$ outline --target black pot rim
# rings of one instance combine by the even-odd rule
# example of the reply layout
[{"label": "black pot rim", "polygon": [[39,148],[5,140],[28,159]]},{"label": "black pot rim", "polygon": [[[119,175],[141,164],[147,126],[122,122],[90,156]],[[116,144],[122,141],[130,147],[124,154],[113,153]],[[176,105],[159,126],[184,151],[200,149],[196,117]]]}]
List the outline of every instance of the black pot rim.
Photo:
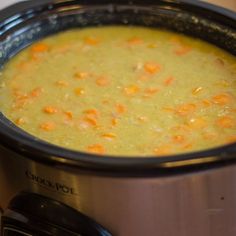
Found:
[{"label": "black pot rim", "polygon": [[[236,151],[236,143],[202,151],[176,155],[153,157],[146,157],[142,158],[134,157],[118,157],[105,155],[101,156],[70,150],[47,143],[28,134],[18,128],[1,114],[0,117],[0,143],[7,148],[16,152],[33,160],[53,165],[60,166],[75,167],[81,169],[98,172],[113,173],[134,175],[142,173],[147,174],[147,173],[162,174],[166,174],[196,170],[207,169],[218,166],[235,163]],[[32,0],[25,2],[20,2],[0,11],[0,18],[2,22],[10,19],[20,12],[24,12],[31,9],[36,9],[48,7],[52,8],[53,5],[60,4],[64,2],[71,2],[81,4],[86,4],[86,1],[77,1],[71,0],[63,1],[59,0],[53,1],[44,0],[39,2],[39,0],[36,5],[34,0]],[[175,1],[175,4],[183,4],[200,9],[208,10],[227,17],[236,22],[236,13],[208,3],[190,0],[160,0],[156,2],[168,4]],[[101,0],[103,1],[97,1],[101,4],[113,3],[113,1]],[[138,0],[133,0],[134,4],[142,2]],[[126,2],[122,0],[118,3]]]}]

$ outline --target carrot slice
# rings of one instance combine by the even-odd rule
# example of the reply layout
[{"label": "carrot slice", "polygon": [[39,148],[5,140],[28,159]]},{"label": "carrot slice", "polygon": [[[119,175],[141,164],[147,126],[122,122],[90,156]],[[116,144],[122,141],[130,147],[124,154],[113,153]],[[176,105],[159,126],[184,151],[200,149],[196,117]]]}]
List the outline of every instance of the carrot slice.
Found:
[{"label": "carrot slice", "polygon": [[112,126],[116,126],[118,123],[118,119],[116,118],[112,118],[111,122],[112,124]]},{"label": "carrot slice", "polygon": [[184,104],[178,107],[176,111],[177,114],[181,116],[184,116],[188,115],[192,113],[196,110],[196,105],[191,103],[187,104]]},{"label": "carrot slice", "polygon": [[35,53],[40,53],[47,52],[49,50],[49,46],[47,44],[43,43],[37,43],[33,45],[31,49],[32,52]]},{"label": "carrot slice", "polygon": [[151,97],[157,93],[158,93],[160,89],[158,88],[156,88],[152,87],[154,88],[149,88],[145,89],[144,94],[145,92],[144,97],[148,98]]},{"label": "carrot slice", "polygon": [[158,147],[153,150],[154,154],[161,155],[166,155],[171,153],[172,152],[172,148],[171,145],[165,144],[166,145],[162,145]]},{"label": "carrot slice", "polygon": [[181,56],[188,54],[192,49],[188,46],[184,45],[180,45],[174,52],[176,55]]},{"label": "carrot slice", "polygon": [[85,90],[82,88],[76,88],[74,91],[76,95],[80,96],[84,94],[85,94]]},{"label": "carrot slice", "polygon": [[23,117],[19,117],[21,118],[16,119],[15,124],[20,125],[22,125],[26,123],[26,121]]},{"label": "carrot slice", "polygon": [[140,88],[136,85],[131,85],[129,86],[124,88],[124,91],[126,95],[134,95],[139,92]]},{"label": "carrot slice", "polygon": [[216,124],[221,128],[231,128],[235,127],[236,122],[234,121],[236,120],[229,116],[223,116],[225,117],[221,117],[216,120]]},{"label": "carrot slice", "polygon": [[201,117],[197,117],[190,119],[188,122],[188,126],[193,129],[199,129],[203,128],[207,126],[207,123],[205,119]]},{"label": "carrot slice", "polygon": [[134,37],[127,40],[127,41],[129,45],[136,45],[144,43],[142,42],[144,41],[140,38],[138,37]]},{"label": "carrot slice", "polygon": [[87,151],[88,151],[92,153],[99,154],[104,154],[105,153],[105,149],[103,145],[101,144],[95,144],[91,145],[87,147]]},{"label": "carrot slice", "polygon": [[189,144],[185,144],[183,147],[184,150],[192,149],[193,145],[192,143],[187,143]]},{"label": "carrot slice", "polygon": [[218,105],[224,105],[228,104],[232,101],[232,97],[228,94],[219,94],[213,97],[212,98],[213,102]]},{"label": "carrot slice", "polygon": [[91,126],[97,126],[98,124],[98,122],[96,118],[88,116],[87,116],[83,118],[84,122],[85,122]]},{"label": "carrot slice", "polygon": [[175,143],[181,143],[185,142],[186,138],[182,135],[176,135],[172,136],[172,141]]},{"label": "carrot slice", "polygon": [[83,112],[89,116],[96,117],[100,116],[99,115],[99,113],[97,109],[88,109],[90,110],[86,110]]},{"label": "carrot slice", "polygon": [[96,39],[98,38],[92,37],[86,37],[84,40],[85,44],[92,46],[94,46],[98,44],[99,44],[100,40]]},{"label": "carrot slice", "polygon": [[126,107],[122,104],[116,104],[116,112],[120,114],[122,114],[126,112]]},{"label": "carrot slice", "polygon": [[152,75],[157,73],[160,72],[161,68],[162,67],[158,64],[154,62],[148,62],[144,64],[144,68],[147,73],[152,74]]},{"label": "carrot slice", "polygon": [[218,137],[216,133],[212,132],[211,132],[207,131],[209,132],[204,132],[202,135],[204,139],[208,141],[209,140],[213,140],[217,138]]},{"label": "carrot slice", "polygon": [[210,101],[206,99],[201,102],[205,107],[208,107],[212,105],[211,101]]},{"label": "carrot slice", "polygon": [[172,76],[168,77],[164,82],[164,85],[167,86],[171,85],[174,81],[176,79]]},{"label": "carrot slice", "polygon": [[73,119],[73,113],[70,111],[65,111],[64,113],[68,119],[71,119],[69,120]]},{"label": "carrot slice", "polygon": [[31,97],[37,97],[41,95],[43,91],[44,90],[40,87],[33,89],[30,94]]},{"label": "carrot slice", "polygon": [[103,87],[109,85],[110,82],[108,78],[104,76],[100,76],[100,77],[96,79],[96,83],[98,86],[102,86]]},{"label": "carrot slice", "polygon": [[51,131],[55,129],[56,127],[55,123],[53,122],[44,122],[46,123],[42,123],[40,126],[41,129],[45,131]]},{"label": "carrot slice", "polygon": [[86,79],[88,77],[89,73],[87,72],[77,72],[74,74],[74,78],[78,80]]},{"label": "carrot slice", "polygon": [[45,113],[50,114],[54,114],[58,112],[58,109],[55,107],[50,106],[46,106],[43,110]]}]

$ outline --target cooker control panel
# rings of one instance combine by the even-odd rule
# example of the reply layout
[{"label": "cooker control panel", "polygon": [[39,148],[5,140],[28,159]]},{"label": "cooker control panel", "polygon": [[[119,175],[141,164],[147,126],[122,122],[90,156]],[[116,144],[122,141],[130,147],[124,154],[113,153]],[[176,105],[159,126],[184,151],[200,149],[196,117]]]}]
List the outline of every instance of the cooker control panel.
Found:
[{"label": "cooker control panel", "polygon": [[90,218],[70,207],[53,199],[37,194],[23,192],[16,196],[10,203],[8,207],[5,211],[1,219],[1,236],[51,236],[99,236],[111,236],[111,234],[103,227]]}]

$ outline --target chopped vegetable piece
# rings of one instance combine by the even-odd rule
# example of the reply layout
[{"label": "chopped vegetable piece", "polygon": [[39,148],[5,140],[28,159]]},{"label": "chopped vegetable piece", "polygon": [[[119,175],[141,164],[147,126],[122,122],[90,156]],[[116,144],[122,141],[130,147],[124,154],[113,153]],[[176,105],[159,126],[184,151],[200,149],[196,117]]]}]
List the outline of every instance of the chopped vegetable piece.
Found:
[{"label": "chopped vegetable piece", "polygon": [[45,131],[53,131],[56,127],[55,123],[53,122],[44,122],[46,123],[42,123],[40,126],[41,129]]},{"label": "chopped vegetable piece", "polygon": [[116,126],[118,123],[118,119],[116,118],[112,118],[111,122],[113,126]]},{"label": "chopped vegetable piece", "polygon": [[183,146],[184,151],[185,150],[188,150],[193,148],[193,144],[191,143],[189,143]]},{"label": "chopped vegetable piece", "polygon": [[131,85],[129,86],[124,88],[124,91],[126,95],[134,95],[138,93],[140,89],[139,86],[135,85]]},{"label": "chopped vegetable piece", "polygon": [[92,37],[86,37],[84,40],[85,44],[92,46],[95,46],[99,44],[100,40],[96,39],[98,38]]},{"label": "chopped vegetable piece", "polygon": [[187,122],[187,123],[190,128],[195,129],[199,129],[203,128],[207,126],[207,123],[205,119],[201,117],[196,117],[191,119]]},{"label": "chopped vegetable piece", "polygon": [[65,111],[64,113],[68,119],[71,119],[69,120],[73,119],[73,113],[70,111]]},{"label": "chopped vegetable piece", "polygon": [[98,117],[100,115],[97,109],[88,109],[90,110],[86,110],[83,112],[89,116]]},{"label": "chopped vegetable piece", "polygon": [[189,53],[192,49],[188,46],[184,45],[181,45],[174,51],[176,55],[181,56],[183,56]]},{"label": "chopped vegetable piece", "polygon": [[87,151],[88,151],[95,154],[104,154],[105,153],[105,149],[103,145],[101,144],[95,144],[88,146]]},{"label": "chopped vegetable piece", "polygon": [[181,116],[186,116],[194,112],[195,110],[196,112],[196,108],[197,108],[195,104],[190,103],[188,104],[184,104],[178,107],[176,111],[177,114]]},{"label": "chopped vegetable piece", "polygon": [[38,43],[36,44],[31,47],[31,51],[34,53],[40,53],[47,52],[49,50],[49,46],[47,44],[43,43]]},{"label": "chopped vegetable piece", "polygon": [[154,154],[159,155],[167,155],[172,153],[172,149],[171,145],[165,144],[167,145],[162,145],[154,149]]},{"label": "chopped vegetable piece", "polygon": [[74,78],[78,80],[86,79],[89,75],[89,73],[87,72],[77,72],[74,74]]},{"label": "chopped vegetable piece", "polygon": [[74,91],[76,95],[80,96],[85,94],[85,90],[82,88],[76,88]]},{"label": "chopped vegetable piece", "polygon": [[164,85],[167,86],[171,85],[173,83],[175,79],[175,78],[171,76],[169,77],[164,81]]},{"label": "chopped vegetable piece", "polygon": [[20,125],[22,125],[26,123],[26,122],[25,118],[21,117],[17,119],[16,118],[15,124]]},{"label": "chopped vegetable piece", "polygon": [[186,138],[182,135],[175,135],[172,137],[172,141],[175,143],[181,143],[185,142]]},{"label": "chopped vegetable piece", "polygon": [[108,78],[104,76],[100,76],[100,77],[96,79],[96,84],[99,86],[103,86],[101,87],[106,86],[107,86],[111,83],[110,82]]},{"label": "chopped vegetable piece", "polygon": [[122,104],[116,104],[116,112],[120,114],[122,114],[126,112],[126,107]]},{"label": "chopped vegetable piece", "polygon": [[161,68],[162,67],[158,64],[154,62],[148,62],[144,64],[144,68],[147,73],[152,74],[152,75],[157,73],[160,72]]},{"label": "chopped vegetable piece", "polygon": [[154,95],[160,91],[160,89],[158,88],[147,88],[146,90],[145,88],[144,94],[145,92],[144,97],[150,97]]},{"label": "chopped vegetable piece", "polygon": [[89,116],[87,116],[83,118],[83,121],[91,126],[97,126],[98,124],[98,122],[96,118]]},{"label": "chopped vegetable piece", "polygon": [[228,94],[221,94],[214,96],[212,99],[215,104],[220,105],[224,105],[228,104],[232,101],[232,97]]},{"label": "chopped vegetable piece", "polygon": [[205,100],[202,101],[202,104],[206,107],[208,107],[212,105],[211,101],[205,99]]},{"label": "chopped vegetable piece", "polygon": [[142,42],[144,41],[140,38],[138,37],[134,37],[129,39],[127,40],[129,41],[127,41],[129,45],[136,45],[144,43]]},{"label": "chopped vegetable piece", "polygon": [[58,109],[56,107],[48,106],[44,108],[43,111],[48,114],[54,114],[58,112]]},{"label": "chopped vegetable piece", "polygon": [[229,116],[223,116],[225,117],[221,117],[216,120],[216,123],[219,127],[224,128],[231,128],[235,127],[236,122],[234,121],[236,120]]},{"label": "chopped vegetable piece", "polygon": [[39,87],[40,88],[36,88],[31,91],[30,96],[33,97],[37,97],[41,95],[43,91],[43,89]]}]

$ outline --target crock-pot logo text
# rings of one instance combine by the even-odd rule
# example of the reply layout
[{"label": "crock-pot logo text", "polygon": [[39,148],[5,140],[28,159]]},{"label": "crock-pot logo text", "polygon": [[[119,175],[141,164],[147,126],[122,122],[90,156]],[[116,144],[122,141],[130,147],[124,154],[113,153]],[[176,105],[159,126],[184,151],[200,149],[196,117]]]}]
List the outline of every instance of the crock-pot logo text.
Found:
[{"label": "crock-pot logo text", "polygon": [[30,180],[39,185],[50,190],[58,192],[65,194],[70,194],[74,195],[75,194],[74,189],[63,184],[56,182],[54,182],[45,178],[38,176],[34,174],[29,171],[25,171],[26,177]]}]

